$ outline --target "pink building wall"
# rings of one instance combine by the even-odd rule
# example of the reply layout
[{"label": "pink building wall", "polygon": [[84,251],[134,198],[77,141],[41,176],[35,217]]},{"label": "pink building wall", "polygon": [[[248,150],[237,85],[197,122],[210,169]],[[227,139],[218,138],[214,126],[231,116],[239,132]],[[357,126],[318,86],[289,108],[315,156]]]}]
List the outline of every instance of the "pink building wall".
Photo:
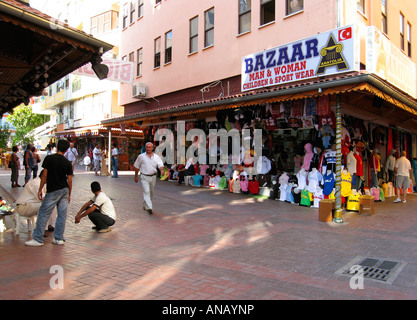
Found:
[{"label": "pink building wall", "polygon": [[[135,77],[134,82],[141,82],[146,85],[148,92],[148,97],[155,97],[172,92],[240,75],[241,71],[241,60],[242,56],[277,46],[336,28],[337,18],[336,1],[320,0],[312,0],[304,1],[304,10],[286,17],[285,0],[276,1],[275,16],[275,21],[260,27],[260,0],[252,0],[251,31],[238,36],[238,0],[213,0],[209,1],[171,0],[163,0],[156,6],[152,5],[153,1],[145,1],[143,18],[137,19],[137,8],[135,12],[134,23],[122,31],[120,56],[128,56],[130,52],[134,52],[136,64],[136,50],[143,47],[143,72],[141,77]],[[204,12],[214,6],[214,45],[204,49]],[[198,52],[189,55],[189,20],[198,15],[199,19],[198,26]],[[165,32],[173,31],[172,62],[164,65]],[[137,102],[132,96],[132,85],[121,84],[120,104],[124,105]],[[154,70],[154,39],[161,36],[161,66]]]}]

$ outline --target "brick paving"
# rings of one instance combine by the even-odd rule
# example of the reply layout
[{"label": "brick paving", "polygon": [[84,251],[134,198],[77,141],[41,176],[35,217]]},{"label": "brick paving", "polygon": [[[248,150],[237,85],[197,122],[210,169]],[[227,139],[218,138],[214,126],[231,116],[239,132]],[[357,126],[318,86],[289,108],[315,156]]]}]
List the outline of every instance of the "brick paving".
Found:
[{"label": "brick paving", "polygon": [[[27,247],[23,243],[32,237],[26,232],[16,237],[9,229],[0,234],[0,299],[37,300],[289,300],[413,300],[417,298],[417,251],[413,250],[417,243],[417,195],[408,195],[407,204],[392,204],[393,198],[375,204],[375,216],[350,212],[343,212],[343,224],[318,222],[318,209],[307,208],[272,200],[195,187],[177,186],[173,182],[157,181],[154,214],[150,215],[142,209],[141,185],[134,183],[132,172],[122,172],[118,178],[96,176],[77,167],[65,234],[67,242],[62,246],[52,245],[52,233],[46,238],[44,247]],[[336,272],[357,257],[369,257],[405,263],[396,279],[391,284],[365,279],[363,289],[350,289],[350,277]],[[92,196],[89,186],[93,180],[99,181],[103,190],[113,201],[119,217],[111,233],[99,234],[93,231],[89,219],[85,218],[77,225],[73,223],[76,212]],[[0,194],[7,198],[16,196],[18,189],[10,189],[10,171],[2,168],[0,172]],[[50,284],[52,276],[51,266],[62,266],[64,273],[64,289],[53,289]]]}]

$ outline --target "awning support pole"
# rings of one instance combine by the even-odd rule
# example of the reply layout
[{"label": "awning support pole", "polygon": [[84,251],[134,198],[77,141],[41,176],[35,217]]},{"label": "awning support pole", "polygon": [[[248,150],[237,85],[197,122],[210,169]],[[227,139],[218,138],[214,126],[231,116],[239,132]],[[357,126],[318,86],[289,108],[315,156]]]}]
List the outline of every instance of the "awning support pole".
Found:
[{"label": "awning support pole", "polygon": [[333,222],[338,223],[343,223],[342,215],[341,198],[341,155],[342,157],[341,150],[341,134],[342,130],[341,107],[341,94],[337,94],[336,101],[336,183],[335,190],[336,188],[335,197],[335,212]]}]

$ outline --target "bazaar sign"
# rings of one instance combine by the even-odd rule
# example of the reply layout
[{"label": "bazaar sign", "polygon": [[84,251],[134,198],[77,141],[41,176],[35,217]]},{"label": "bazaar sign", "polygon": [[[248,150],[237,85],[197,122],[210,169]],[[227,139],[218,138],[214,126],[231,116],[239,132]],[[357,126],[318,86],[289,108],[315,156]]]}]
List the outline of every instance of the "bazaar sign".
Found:
[{"label": "bazaar sign", "polygon": [[416,64],[401,50],[397,47],[380,31],[374,27],[368,27],[367,30],[366,67],[368,72],[373,73],[407,93],[415,99],[417,96],[417,92],[416,83],[417,79],[416,72]]},{"label": "bazaar sign", "polygon": [[352,71],[359,70],[359,64],[357,60],[355,41],[355,27],[352,25],[330,31],[284,45],[242,57],[241,89],[244,91],[317,77],[333,74]]},{"label": "bazaar sign", "polygon": [[[104,58],[102,64],[109,66],[109,71],[108,75],[106,79],[107,80],[124,83],[133,83],[134,67],[134,63],[129,61],[119,60],[114,59]],[[81,67],[72,73],[76,75],[88,76],[98,78],[92,68],[91,63],[89,63]]]}]

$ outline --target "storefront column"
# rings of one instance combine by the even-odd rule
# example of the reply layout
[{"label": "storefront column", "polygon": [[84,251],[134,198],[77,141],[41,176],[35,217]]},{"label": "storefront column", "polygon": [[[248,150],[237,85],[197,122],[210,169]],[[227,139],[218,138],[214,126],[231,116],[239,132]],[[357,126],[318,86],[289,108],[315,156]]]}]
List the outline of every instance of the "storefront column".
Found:
[{"label": "storefront column", "polygon": [[342,129],[341,106],[341,95],[337,93],[336,102],[336,183],[335,190],[336,188],[335,197],[335,212],[333,222],[338,223],[343,223],[342,215],[341,186],[341,159],[342,155],[341,150],[341,135]]},{"label": "storefront column", "polygon": [[111,153],[111,139],[112,141],[111,132],[111,127],[109,127],[108,130],[109,131],[108,138],[108,152],[107,159],[109,159],[108,164],[109,162],[108,168],[108,172],[110,173],[112,168]]}]

